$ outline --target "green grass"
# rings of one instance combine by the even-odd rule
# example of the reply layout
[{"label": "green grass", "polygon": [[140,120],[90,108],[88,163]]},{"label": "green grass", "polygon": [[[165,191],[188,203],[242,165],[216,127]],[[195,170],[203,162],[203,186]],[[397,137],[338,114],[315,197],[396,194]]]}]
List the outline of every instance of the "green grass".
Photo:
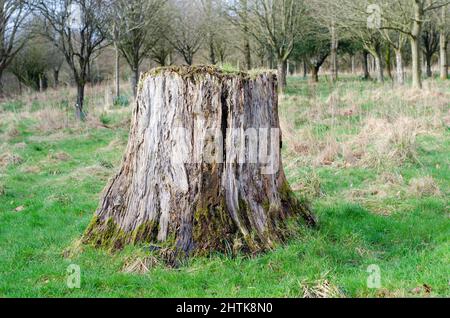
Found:
[{"label": "green grass", "polygon": [[[170,269],[159,266],[142,275],[122,273],[122,269],[127,259],[135,253],[143,254],[139,247],[129,247],[120,253],[112,254],[86,247],[82,252],[68,259],[64,255],[64,250],[80,237],[90,220],[97,206],[100,193],[119,165],[127,141],[128,127],[117,125],[127,114],[102,114],[100,121],[114,129],[84,127],[56,132],[41,132],[35,129],[33,118],[23,121],[17,126],[19,134],[8,139],[5,135],[6,127],[0,126],[1,151],[6,149],[21,157],[24,162],[0,169],[0,297],[266,297],[302,297],[304,286],[312,286],[325,279],[347,297],[408,296],[427,296],[423,290],[413,294],[412,290],[425,284],[431,287],[431,296],[450,296],[450,224],[449,217],[450,171],[449,167],[450,135],[448,129],[440,136],[420,136],[418,154],[421,163],[407,162],[391,169],[403,176],[406,185],[413,178],[429,175],[435,179],[442,192],[441,196],[374,198],[376,207],[389,206],[393,211],[387,215],[377,214],[364,204],[347,198],[346,193],[352,189],[363,189],[369,184],[374,183],[381,172],[377,168],[287,165],[293,158],[284,152],[286,169],[290,183],[295,184],[312,174],[319,180],[322,194],[310,199],[321,225],[316,229],[299,228],[298,236],[288,244],[268,253],[251,258],[246,257],[228,258],[222,255],[193,259],[178,269]],[[317,94],[324,100],[333,89],[330,83],[322,82],[314,94],[304,80],[290,79],[287,96],[306,96]],[[67,268],[72,263],[81,267],[81,289],[69,289],[66,284]],[[381,269],[381,289],[368,289],[367,284],[367,267],[374,263]],[[342,89],[364,94],[374,88],[377,84],[345,79]],[[319,139],[330,128],[320,123],[313,129]],[[0,109],[17,112],[19,107],[4,104]],[[299,118],[293,118],[299,128],[306,124]],[[25,142],[27,147],[18,148],[14,145]],[[20,213],[14,210],[21,205],[25,208]],[[57,154],[65,153],[64,160],[59,160]]]}]

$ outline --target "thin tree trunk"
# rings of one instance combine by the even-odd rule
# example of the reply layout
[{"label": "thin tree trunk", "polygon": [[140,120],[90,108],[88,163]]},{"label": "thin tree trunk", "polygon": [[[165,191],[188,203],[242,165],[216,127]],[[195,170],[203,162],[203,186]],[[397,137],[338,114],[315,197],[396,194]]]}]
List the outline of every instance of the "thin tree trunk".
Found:
[{"label": "thin tree trunk", "polygon": [[337,35],[336,28],[333,21],[333,23],[331,27],[331,77],[334,82],[338,79],[338,58],[337,54],[338,46],[338,40]]},{"label": "thin tree trunk", "polygon": [[312,68],[312,81],[316,83],[319,82],[319,73],[320,67],[314,66]]},{"label": "thin tree trunk", "polygon": [[[133,121],[127,149],[121,169],[105,189],[100,205],[83,238],[84,243],[115,250],[121,249],[128,244],[148,243],[171,263],[184,256],[207,255],[215,251],[233,254],[238,253],[253,253],[270,249],[287,240],[293,232],[299,233],[295,220],[305,220],[307,224],[314,225],[316,220],[307,207],[295,198],[286,180],[279,154],[280,138],[276,79],[273,75],[262,74],[252,78],[222,73],[219,69],[208,67],[175,67],[168,70],[152,72],[143,80],[133,115]],[[197,73],[202,76],[191,76]]]},{"label": "thin tree trunk", "polygon": [[210,34],[208,35],[209,39],[209,56],[210,62],[212,65],[216,65],[217,63],[216,53],[215,51],[214,44],[213,35]]},{"label": "thin tree trunk", "polygon": [[306,60],[304,60],[303,63],[303,78],[306,79],[307,79],[308,67]]},{"label": "thin tree trunk", "polygon": [[88,61],[87,66],[87,71],[86,82],[88,83],[92,83],[91,65],[92,61]]},{"label": "thin tree trunk", "polygon": [[250,42],[248,36],[246,36],[245,39],[244,49],[245,51],[245,61],[247,71],[252,69],[251,52]]},{"label": "thin tree trunk", "polygon": [[428,54],[426,54],[426,74],[428,78],[431,78],[433,76],[432,69],[432,55]]},{"label": "thin tree trunk", "polygon": [[376,61],[373,55],[371,54],[369,55],[370,59],[370,73],[372,73],[376,72]]},{"label": "thin tree trunk", "polygon": [[421,89],[422,87],[421,72],[420,51],[420,44],[417,38],[412,37],[410,42],[411,42],[412,64],[412,87],[417,88]]},{"label": "thin tree trunk", "polygon": [[136,98],[137,96],[137,89],[139,78],[139,66],[134,65],[132,69],[132,76],[131,81],[133,97]]},{"label": "thin tree trunk", "polygon": [[251,70],[252,69],[251,48],[250,43],[250,39],[248,27],[248,1],[246,0],[241,0],[241,2],[243,10],[243,23],[244,27],[243,31],[244,35],[244,50],[245,66],[247,70]]},{"label": "thin tree trunk", "polygon": [[448,42],[446,34],[441,33],[440,38],[440,78],[443,80],[448,79],[448,55],[447,51],[448,47]]},{"label": "thin tree trunk", "polygon": [[396,80],[397,84],[402,85],[404,85],[405,81],[404,74],[404,70],[402,53],[401,49],[397,49],[395,50],[396,64]]},{"label": "thin tree trunk", "polygon": [[77,86],[77,101],[75,109],[76,110],[75,114],[77,119],[83,121],[85,120],[84,105],[84,97],[85,85],[83,84],[78,83]]},{"label": "thin tree trunk", "polygon": [[443,81],[444,80],[448,79],[448,57],[447,53],[448,45],[448,32],[446,24],[447,19],[446,15],[447,9],[448,8],[444,7],[440,10],[442,10],[441,17],[442,21],[442,25],[440,33],[440,77]]},{"label": "thin tree trunk", "polygon": [[420,44],[420,40],[422,31],[423,11],[423,5],[420,1],[416,0],[413,5],[414,11],[414,17],[411,35],[410,38],[411,47],[412,63],[412,87],[420,89],[422,88],[421,69],[421,64],[420,51],[421,53]]},{"label": "thin tree trunk", "polygon": [[386,60],[387,72],[390,79],[393,80],[392,70],[391,55],[391,50],[390,46],[387,46],[386,49]]},{"label": "thin tree trunk", "polygon": [[193,62],[193,57],[189,52],[185,57],[185,61],[188,66],[192,66]]},{"label": "thin tree trunk", "polygon": [[380,83],[383,83],[384,81],[384,74],[383,63],[380,52],[376,52],[378,53],[374,56],[375,62],[375,68],[377,77],[377,81]]},{"label": "thin tree trunk", "polygon": [[56,68],[54,69],[53,70],[53,74],[54,84],[54,88],[58,88],[59,86],[59,74],[60,70]]},{"label": "thin tree trunk", "polygon": [[351,70],[352,74],[355,74],[356,72],[356,62],[355,55],[351,55]]},{"label": "thin tree trunk", "polygon": [[285,60],[279,59],[277,65],[277,72],[279,87],[280,92],[284,92],[287,85],[287,61]]},{"label": "thin tree trunk", "polygon": [[117,43],[114,44],[115,50],[115,96],[117,100],[120,96],[120,54],[119,49]]},{"label": "thin tree trunk", "polygon": [[3,76],[4,70],[2,69],[0,69],[0,99],[4,98],[5,97],[4,92]]},{"label": "thin tree trunk", "polygon": [[370,79],[369,64],[369,60],[368,62],[369,57],[369,53],[366,51],[364,51],[362,56],[363,58],[362,65],[363,63],[363,76],[364,80],[368,80]]},{"label": "thin tree trunk", "polygon": [[44,83],[42,74],[39,74],[39,91],[40,93],[44,92]]}]

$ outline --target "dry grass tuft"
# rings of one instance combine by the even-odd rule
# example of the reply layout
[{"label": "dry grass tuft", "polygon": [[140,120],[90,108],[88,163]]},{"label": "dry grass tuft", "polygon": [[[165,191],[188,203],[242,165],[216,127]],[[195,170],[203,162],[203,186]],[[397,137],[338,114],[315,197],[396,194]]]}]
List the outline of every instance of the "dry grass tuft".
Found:
[{"label": "dry grass tuft", "polygon": [[322,188],[322,184],[319,176],[314,172],[303,176],[294,183],[293,182],[291,186],[293,191],[301,193],[302,196],[308,198],[306,199],[311,199],[320,197],[324,194]]},{"label": "dry grass tuft", "polygon": [[161,264],[161,263],[156,257],[152,256],[148,256],[144,257],[138,257],[136,258],[132,257],[128,259],[125,263],[123,267],[122,272],[127,273],[138,274],[142,275],[147,273],[151,270],[150,269],[155,267]]},{"label": "dry grass tuft", "polygon": [[0,154],[0,167],[4,168],[9,166],[21,164],[23,161],[23,160],[19,155],[7,152],[9,153]]},{"label": "dry grass tuft", "polygon": [[29,174],[37,174],[41,172],[41,168],[38,166],[25,166],[20,169],[21,172]]},{"label": "dry grass tuft", "polygon": [[408,161],[417,162],[418,135],[426,135],[441,136],[450,125],[450,112],[448,105],[450,94],[435,82],[431,80],[426,88],[420,91],[404,87],[389,88],[375,86],[369,90],[349,89],[348,84],[341,83],[327,96],[321,97],[316,88],[308,86],[311,96],[284,96],[280,110],[280,123],[283,133],[283,139],[287,147],[289,157],[298,165],[375,168],[379,169],[398,166]]},{"label": "dry grass tuft", "polygon": [[105,168],[100,165],[93,165],[91,166],[78,168],[68,175],[69,178],[73,178],[73,179],[81,181],[87,179],[85,178],[93,177],[97,178],[101,180],[108,180],[112,173],[111,170]]},{"label": "dry grass tuft", "polygon": [[44,108],[31,114],[37,120],[36,127],[40,132],[51,132],[67,128],[71,125],[71,121],[69,118],[68,114],[60,109],[56,108]]},{"label": "dry grass tuft", "polygon": [[314,285],[310,285],[305,283],[301,284],[303,292],[303,298],[345,298],[345,295],[341,292],[339,288],[331,284],[327,279],[317,281]]},{"label": "dry grass tuft", "polygon": [[20,150],[24,150],[27,146],[28,145],[24,142],[21,142],[14,145],[14,147],[15,149]]},{"label": "dry grass tuft", "polygon": [[421,197],[440,196],[441,194],[439,187],[434,179],[430,176],[427,176],[419,178],[415,178],[410,181],[408,191],[409,189],[409,194],[410,194],[416,197]]},{"label": "dry grass tuft", "polygon": [[388,164],[393,165],[399,165],[408,160],[417,161],[417,136],[422,132],[418,121],[407,117],[399,117],[394,122],[390,122],[385,119],[375,118],[368,118],[362,130],[350,143],[355,148],[362,154],[360,165],[371,167],[380,167]]},{"label": "dry grass tuft", "polygon": [[[376,180],[364,184],[362,188],[352,189],[346,191],[344,195],[348,201],[355,202],[376,214],[381,215],[391,215],[398,207],[398,201],[405,197],[406,187],[403,178],[400,174],[388,172],[385,172],[380,174]],[[388,199],[387,201],[382,204],[379,202]]]},{"label": "dry grass tuft", "polygon": [[376,294],[376,297],[379,298],[403,298],[408,297],[407,293],[403,290],[390,290],[383,288],[384,289],[379,289]]},{"label": "dry grass tuft", "polygon": [[339,143],[334,136],[330,134],[326,137],[325,141],[319,143],[319,147],[320,151],[316,156],[313,162],[314,166],[328,166],[333,164],[338,158],[342,152],[342,144]]},{"label": "dry grass tuft", "polygon": [[71,156],[68,154],[64,152],[56,152],[58,153],[49,154],[49,159],[59,161],[63,161],[63,162],[71,160]]}]

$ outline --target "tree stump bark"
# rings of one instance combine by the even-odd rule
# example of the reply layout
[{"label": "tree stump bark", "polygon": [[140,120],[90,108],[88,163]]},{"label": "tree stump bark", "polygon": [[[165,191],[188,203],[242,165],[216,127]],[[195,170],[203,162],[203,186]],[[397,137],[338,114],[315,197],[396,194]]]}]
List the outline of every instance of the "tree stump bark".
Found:
[{"label": "tree stump bark", "polygon": [[281,137],[279,126],[276,76],[272,74],[261,74],[253,76],[243,73],[227,73],[214,67],[199,66],[195,67],[173,67],[156,69],[142,76],[132,122],[128,146],[120,170],[104,191],[99,208],[83,237],[85,243],[114,250],[120,249],[128,244],[149,243],[158,248],[168,249],[184,255],[195,255],[218,251],[227,253],[244,252],[252,253],[269,249],[286,240],[291,234],[299,229],[299,223],[315,224],[315,219],[306,205],[296,199],[287,182],[282,168],[280,156]]}]

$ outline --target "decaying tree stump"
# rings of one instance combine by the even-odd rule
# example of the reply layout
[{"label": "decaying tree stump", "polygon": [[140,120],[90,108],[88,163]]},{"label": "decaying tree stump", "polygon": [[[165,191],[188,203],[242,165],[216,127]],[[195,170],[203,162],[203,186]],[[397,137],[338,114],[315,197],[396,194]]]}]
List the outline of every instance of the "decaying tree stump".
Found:
[{"label": "decaying tree stump", "polygon": [[145,243],[190,255],[206,254],[212,251],[231,252],[255,252],[269,249],[288,238],[292,231],[298,231],[299,220],[312,226],[315,221],[307,206],[295,198],[285,178],[280,159],[281,134],[279,128],[276,76],[268,73],[256,75],[240,73],[228,73],[212,67],[199,66],[195,67],[175,67],[155,69],[141,78],[137,100],[132,119],[132,126],[126,153],[120,170],[104,191],[100,206],[86,232],[83,242],[115,250],[127,244]]}]

